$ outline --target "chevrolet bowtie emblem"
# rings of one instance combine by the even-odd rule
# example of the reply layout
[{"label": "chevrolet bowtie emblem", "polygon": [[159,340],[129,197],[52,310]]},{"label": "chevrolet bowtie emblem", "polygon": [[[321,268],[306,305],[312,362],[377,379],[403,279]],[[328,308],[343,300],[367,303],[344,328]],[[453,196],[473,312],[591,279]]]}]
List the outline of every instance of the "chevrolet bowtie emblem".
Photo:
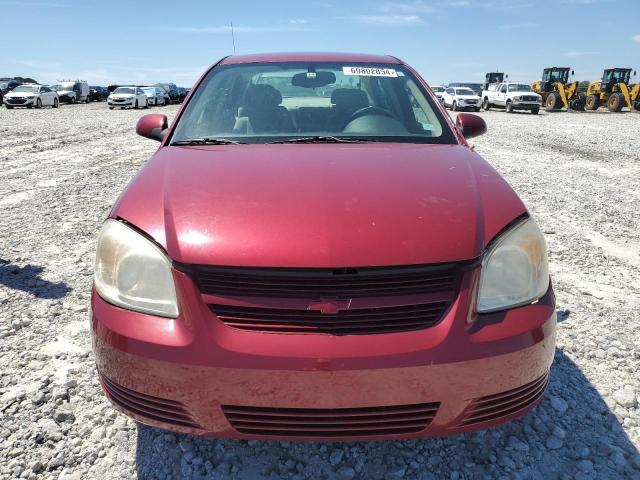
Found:
[{"label": "chevrolet bowtie emblem", "polygon": [[336,314],[340,311],[349,309],[352,299],[321,299],[316,301],[311,302],[308,307],[308,310],[312,310],[319,311],[323,314]]}]

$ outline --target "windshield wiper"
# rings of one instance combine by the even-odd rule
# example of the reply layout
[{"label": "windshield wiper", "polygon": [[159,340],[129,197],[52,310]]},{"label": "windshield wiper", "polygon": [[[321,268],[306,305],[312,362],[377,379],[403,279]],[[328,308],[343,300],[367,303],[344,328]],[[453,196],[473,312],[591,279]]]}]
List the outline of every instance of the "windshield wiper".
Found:
[{"label": "windshield wiper", "polygon": [[173,146],[196,145],[232,145],[241,144],[242,142],[227,139],[219,138],[201,138],[197,139],[190,139],[174,141],[169,145]]},{"label": "windshield wiper", "polygon": [[270,144],[300,143],[366,143],[378,141],[373,139],[351,138],[343,138],[332,136],[311,136],[307,137],[293,138],[268,142]]}]

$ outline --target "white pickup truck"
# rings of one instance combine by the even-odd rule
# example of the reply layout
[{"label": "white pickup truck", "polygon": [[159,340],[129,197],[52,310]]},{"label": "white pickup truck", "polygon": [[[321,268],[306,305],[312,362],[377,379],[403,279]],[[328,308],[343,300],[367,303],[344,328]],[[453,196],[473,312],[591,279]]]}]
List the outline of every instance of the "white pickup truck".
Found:
[{"label": "white pickup truck", "polygon": [[509,113],[518,110],[527,110],[534,114],[538,114],[541,107],[542,97],[533,91],[529,85],[525,84],[505,82],[495,84],[491,84],[482,93],[482,105],[485,111],[494,107],[503,108]]}]

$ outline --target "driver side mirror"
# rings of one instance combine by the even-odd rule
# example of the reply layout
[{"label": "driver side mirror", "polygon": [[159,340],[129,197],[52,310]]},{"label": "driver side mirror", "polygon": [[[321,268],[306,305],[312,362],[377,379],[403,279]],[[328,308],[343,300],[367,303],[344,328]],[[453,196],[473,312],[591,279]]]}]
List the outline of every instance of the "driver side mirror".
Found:
[{"label": "driver side mirror", "polygon": [[456,119],[456,126],[464,138],[472,138],[486,133],[487,129],[487,125],[483,118],[477,115],[466,113],[460,113]]},{"label": "driver side mirror", "polygon": [[160,114],[148,114],[141,117],[137,122],[136,129],[137,134],[150,139],[158,141],[162,141],[166,133],[168,126],[168,120],[166,115]]}]

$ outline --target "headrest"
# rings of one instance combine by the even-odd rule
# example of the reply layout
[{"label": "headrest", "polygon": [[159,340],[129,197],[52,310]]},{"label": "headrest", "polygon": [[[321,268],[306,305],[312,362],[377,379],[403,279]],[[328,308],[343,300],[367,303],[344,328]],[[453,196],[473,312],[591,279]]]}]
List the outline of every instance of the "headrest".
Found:
[{"label": "headrest", "polygon": [[250,109],[264,107],[277,107],[282,101],[282,96],[280,92],[271,85],[261,84],[249,85],[244,96],[243,106]]},{"label": "headrest", "polygon": [[331,98],[331,103],[341,107],[348,107],[357,109],[366,107],[369,104],[367,94],[361,89],[341,88],[333,91]]}]

